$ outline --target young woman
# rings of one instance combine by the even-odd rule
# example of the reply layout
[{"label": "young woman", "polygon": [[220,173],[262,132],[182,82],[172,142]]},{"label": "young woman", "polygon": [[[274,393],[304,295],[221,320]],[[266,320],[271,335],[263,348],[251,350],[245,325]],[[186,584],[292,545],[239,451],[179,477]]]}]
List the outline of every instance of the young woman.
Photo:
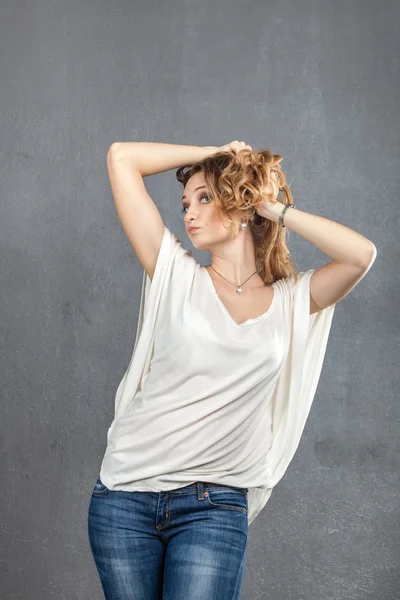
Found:
[{"label": "young woman", "polygon": [[[348,227],[296,208],[280,164],[282,157],[268,150],[256,151],[243,142],[235,141],[219,148],[172,145],[160,143],[114,143],[108,152],[108,170],[119,219],[144,271],[136,340],[131,361],[115,395],[115,417],[107,433],[107,447],[89,504],[88,531],[93,556],[107,600],[238,600],[241,594],[249,524],[256,518],[289,465],[299,443],[319,379],[335,305],[361,281],[375,260],[376,248],[372,242]],[[203,268],[163,222],[156,206],[144,187],[143,177],[178,167],[177,178],[183,185],[182,209],[185,226],[194,248],[211,252],[211,263]],[[331,257],[332,261],[319,268],[296,274],[285,239],[287,229],[293,230]]]}]

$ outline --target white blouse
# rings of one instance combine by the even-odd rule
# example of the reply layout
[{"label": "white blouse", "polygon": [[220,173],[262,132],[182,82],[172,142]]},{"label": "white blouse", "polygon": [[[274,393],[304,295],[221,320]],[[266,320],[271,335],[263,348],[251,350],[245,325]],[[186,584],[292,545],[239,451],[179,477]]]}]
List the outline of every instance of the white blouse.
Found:
[{"label": "white blouse", "polygon": [[297,448],[312,402],[322,366],[335,305],[309,316],[309,284],[313,269],[300,274],[297,286],[291,279],[279,280],[272,285],[274,292],[272,303],[265,313],[238,325],[219,298],[209,273],[194,258],[166,226],[152,282],[144,270],[141,300],[135,345],[130,363],[116,392],[114,419],[107,433],[107,444],[99,476],[110,490],[159,492],[183,487],[198,480],[248,488],[248,523],[252,522],[268,500],[273,488],[283,475]]}]

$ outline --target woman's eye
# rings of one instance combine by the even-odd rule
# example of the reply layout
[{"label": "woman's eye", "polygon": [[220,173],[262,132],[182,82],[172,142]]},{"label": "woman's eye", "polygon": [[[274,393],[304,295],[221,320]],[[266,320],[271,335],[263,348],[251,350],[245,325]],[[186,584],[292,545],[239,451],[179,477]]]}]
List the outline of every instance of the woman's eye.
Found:
[{"label": "woman's eye", "polygon": [[[206,198],[208,201],[208,197],[207,194],[204,194],[200,196],[200,200],[203,200],[201,199]],[[185,213],[188,207],[189,206],[184,206],[181,210],[182,213]]]}]

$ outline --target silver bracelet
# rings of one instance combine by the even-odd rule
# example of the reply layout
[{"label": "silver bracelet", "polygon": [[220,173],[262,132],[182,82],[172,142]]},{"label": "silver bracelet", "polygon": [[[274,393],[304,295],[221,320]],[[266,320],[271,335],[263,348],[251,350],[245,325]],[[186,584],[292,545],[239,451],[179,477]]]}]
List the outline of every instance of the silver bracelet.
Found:
[{"label": "silver bracelet", "polygon": [[296,208],[295,204],[291,203],[288,203],[282,211],[279,217],[279,223],[282,227],[286,227],[285,226],[283,223],[283,219],[286,212],[289,208]]}]

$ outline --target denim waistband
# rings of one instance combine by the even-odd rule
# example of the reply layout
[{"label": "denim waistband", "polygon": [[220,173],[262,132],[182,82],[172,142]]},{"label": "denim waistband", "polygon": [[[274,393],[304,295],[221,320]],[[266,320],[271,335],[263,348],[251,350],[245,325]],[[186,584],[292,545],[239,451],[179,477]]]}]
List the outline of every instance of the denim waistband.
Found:
[{"label": "denim waistband", "polygon": [[211,486],[216,487],[222,490],[227,490],[240,491],[246,494],[248,493],[248,488],[245,488],[216,483],[212,482],[208,482],[196,481],[196,482],[172,491],[175,493],[183,492],[188,489],[194,488],[197,489],[199,499],[201,496],[202,498],[204,488]]}]

